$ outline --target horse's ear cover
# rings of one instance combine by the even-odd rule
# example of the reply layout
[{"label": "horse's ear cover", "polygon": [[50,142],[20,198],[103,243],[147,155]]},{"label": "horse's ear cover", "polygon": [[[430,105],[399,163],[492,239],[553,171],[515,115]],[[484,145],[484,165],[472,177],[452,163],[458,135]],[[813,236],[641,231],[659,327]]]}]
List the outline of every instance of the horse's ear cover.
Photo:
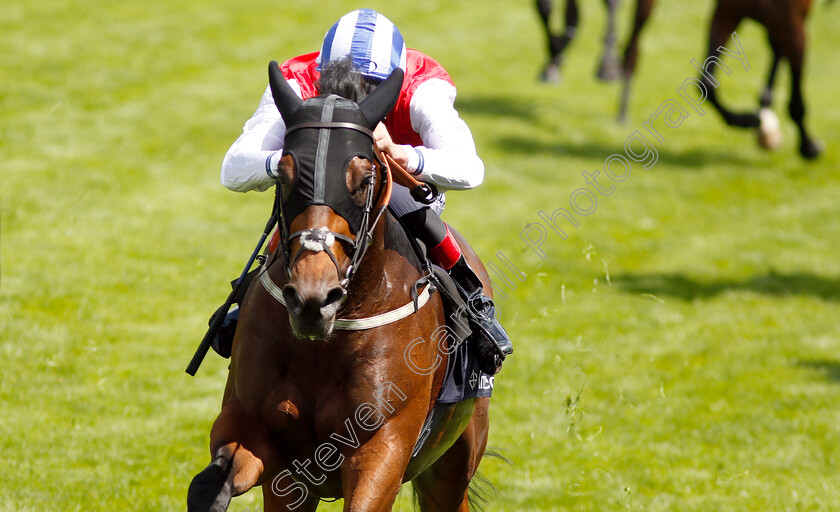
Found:
[{"label": "horse's ear cover", "polygon": [[404,73],[402,69],[396,68],[382,83],[375,88],[371,94],[362,101],[359,105],[361,111],[368,123],[368,126],[372,131],[377,125],[393,108],[398,100],[401,88],[403,83]]},{"label": "horse's ear cover", "polygon": [[273,60],[269,64],[269,82],[274,101],[281,115],[287,122],[301,106],[302,101],[287,82],[277,62]]}]

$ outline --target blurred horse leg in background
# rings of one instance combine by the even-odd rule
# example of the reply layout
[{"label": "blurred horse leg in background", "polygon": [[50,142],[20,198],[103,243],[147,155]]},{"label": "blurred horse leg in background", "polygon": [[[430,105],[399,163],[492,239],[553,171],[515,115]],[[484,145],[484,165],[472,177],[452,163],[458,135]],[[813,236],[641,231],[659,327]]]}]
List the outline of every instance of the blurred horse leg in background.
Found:
[{"label": "blurred horse leg in background", "polygon": [[[560,70],[565,49],[576,35],[579,22],[579,13],[577,0],[566,0],[564,15],[564,27],[562,33],[554,34],[551,28],[551,16],[553,9],[553,0],[537,0],[537,7],[547,40],[549,53],[549,60],[540,76],[541,80],[552,83],[559,82],[561,77]],[[607,10],[607,19],[604,40],[604,48],[596,74],[598,78],[604,81],[612,81],[618,79],[620,75],[620,63],[615,50],[616,43],[615,18],[619,0],[604,0]]]},{"label": "blurred horse leg in background", "polygon": [[786,0],[779,2],[767,0],[748,3],[741,0],[719,0],[712,18],[709,35],[708,56],[715,55],[719,47],[723,46],[744,18],[753,18],[766,28],[773,53],[773,60],[767,84],[761,95],[760,103],[764,120],[756,113],[735,113],[722,106],[709,77],[704,76],[703,81],[707,88],[709,100],[718,110],[726,123],[731,126],[749,128],[760,127],[759,140],[763,147],[772,147],[778,140],[770,135],[778,123],[769,108],[772,97],[772,89],[778,64],[782,58],[787,59],[791,72],[791,94],[789,104],[789,114],[797,126],[800,138],[799,151],[804,158],[811,159],[820,155],[820,147],[809,135],[804,125],[805,108],[802,93],[802,73],[805,45],[805,22],[810,6],[810,0]]},{"label": "blurred horse leg in background", "polygon": [[625,48],[622,66],[622,86],[619,109],[618,120],[622,122],[626,121],[629,103],[631,82],[637,66],[639,55],[638,46],[641,32],[650,16],[654,4],[654,0],[637,0],[631,35]]},{"label": "blurred horse leg in background", "polygon": [[[469,492],[476,493],[477,489],[470,489],[470,484],[477,471],[485,451],[489,427],[489,397],[478,398],[473,416],[461,435],[448,451],[420,475],[412,481],[414,493],[421,511],[425,512],[457,510],[459,512],[469,512]],[[479,493],[474,496],[478,501],[483,500]]]},{"label": "blurred horse leg in background", "polygon": [[[808,134],[804,125],[805,107],[802,92],[802,75],[806,43],[805,22],[812,0],[789,0],[789,12],[781,12],[775,19],[775,27],[765,23],[775,55],[777,47],[782,52],[781,56],[787,58],[790,66],[791,74],[791,94],[789,102],[789,112],[798,129],[800,138],[799,151],[804,158],[811,159],[819,156],[821,149],[819,144]],[[774,66],[778,59],[774,57]]]},{"label": "blurred horse leg in background", "polygon": [[732,111],[723,105],[718,97],[716,90],[719,84],[714,76],[720,61],[715,56],[719,54],[718,48],[729,44],[728,40],[746,15],[746,10],[733,8],[732,3],[718,1],[710,25],[708,44],[706,58],[716,58],[711,65],[704,62],[705,73],[701,73],[700,79],[705,87],[708,100],[718,111],[727,125],[736,127],[749,128],[756,128],[760,125],[757,113],[753,112],[743,112],[737,113]]},{"label": "blurred horse leg in background", "polygon": [[544,82],[557,83],[560,79],[560,69],[564,50],[575,36],[579,19],[577,0],[566,0],[566,5],[564,19],[565,24],[562,34],[556,35],[551,30],[550,21],[553,5],[553,0],[537,0],[537,6],[547,39],[549,54],[549,60],[540,77]]},{"label": "blurred horse leg in background", "polygon": [[[821,147],[809,134],[804,124],[805,108],[802,92],[802,75],[806,42],[805,23],[811,4],[811,0],[717,0],[710,25],[707,58],[716,56],[745,18],[753,19],[765,27],[773,54],[773,58],[767,82],[760,98],[760,110],[756,112],[733,112],[722,104],[715,89],[719,86],[713,75],[718,65],[710,64],[701,76],[710,102],[718,111],[729,126],[745,128],[759,128],[759,145],[768,149],[779,145],[781,134],[778,119],[769,108],[772,102],[772,90],[780,61],[785,58],[791,67],[791,94],[788,108],[791,119],[796,123],[800,136],[799,153],[806,159],[816,158],[821,153]],[[637,4],[632,33],[625,50],[623,69],[624,81],[620,101],[618,119],[625,122],[629,105],[631,83],[638,61],[638,45],[640,34],[651,13],[654,0],[637,0]]]},{"label": "blurred horse leg in background", "polygon": [[616,12],[619,4],[619,0],[604,0],[607,10],[607,24],[604,39],[604,50],[602,55],[597,73],[598,78],[603,81],[608,82],[618,80],[621,76],[621,64],[616,52],[616,45],[617,39],[615,25]]},{"label": "blurred horse leg in background", "polygon": [[771,108],[773,99],[773,88],[779,64],[781,60],[781,54],[772,37],[768,37],[773,54],[772,61],[770,69],[765,87],[760,96],[759,102],[760,106],[759,115],[759,136],[758,138],[759,146],[765,149],[774,149],[781,143],[782,135],[778,118]]}]

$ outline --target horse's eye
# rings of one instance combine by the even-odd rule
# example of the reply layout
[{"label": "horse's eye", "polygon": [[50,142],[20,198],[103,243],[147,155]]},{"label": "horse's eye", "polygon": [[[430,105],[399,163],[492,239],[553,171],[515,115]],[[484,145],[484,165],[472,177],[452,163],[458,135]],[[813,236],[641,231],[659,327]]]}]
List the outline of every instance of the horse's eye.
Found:
[{"label": "horse's eye", "polygon": [[369,186],[373,184],[375,180],[375,176],[372,174],[365,174],[361,179],[354,193],[365,191]]},{"label": "horse's eye", "polygon": [[348,167],[345,177],[347,189],[355,203],[360,206],[364,205],[367,193],[375,182],[375,175],[372,164],[366,159],[358,156],[353,158]]}]

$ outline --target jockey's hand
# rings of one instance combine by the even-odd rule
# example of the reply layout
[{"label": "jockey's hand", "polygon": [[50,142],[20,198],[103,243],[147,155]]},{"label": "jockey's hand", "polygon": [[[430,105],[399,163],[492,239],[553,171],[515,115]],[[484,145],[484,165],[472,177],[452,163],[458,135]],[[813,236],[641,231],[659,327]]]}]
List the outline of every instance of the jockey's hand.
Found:
[{"label": "jockey's hand", "polygon": [[405,168],[408,164],[409,160],[409,156],[406,150],[403,146],[394,143],[384,124],[380,122],[373,131],[376,147],[378,151],[383,151],[389,155],[399,164]]}]

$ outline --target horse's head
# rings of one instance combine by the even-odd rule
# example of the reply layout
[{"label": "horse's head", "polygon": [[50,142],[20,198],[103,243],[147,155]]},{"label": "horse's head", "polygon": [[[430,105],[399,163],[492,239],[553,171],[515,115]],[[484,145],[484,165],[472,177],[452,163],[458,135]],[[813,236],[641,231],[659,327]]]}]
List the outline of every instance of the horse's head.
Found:
[{"label": "horse's head", "polygon": [[390,185],[386,171],[378,162],[372,131],[396,103],[404,75],[399,68],[359,104],[335,95],[321,95],[302,102],[285,80],[276,62],[272,61],[269,67],[270,85],[275,103],[287,126],[278,179],[281,243],[278,249],[284,251],[289,282],[281,289],[294,332],[299,338],[324,339],[331,334],[337,312],[347,295],[346,287],[368,245],[376,219],[385,205]]}]

